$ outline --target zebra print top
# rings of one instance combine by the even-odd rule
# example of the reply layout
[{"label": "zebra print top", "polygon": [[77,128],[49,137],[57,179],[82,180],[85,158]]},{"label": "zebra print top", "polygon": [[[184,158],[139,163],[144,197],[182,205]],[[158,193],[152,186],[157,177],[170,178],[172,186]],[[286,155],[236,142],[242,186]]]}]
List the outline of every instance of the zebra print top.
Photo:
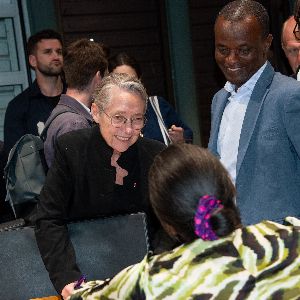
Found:
[{"label": "zebra print top", "polygon": [[191,243],[182,245],[169,252],[154,256],[146,256],[142,262],[124,269],[111,280],[89,282],[82,288],[74,293],[70,300],[123,299],[193,299],[201,300],[253,299],[257,300],[270,299],[291,300],[300,298],[300,220],[288,216],[285,221],[290,224],[286,226],[270,221],[266,221],[237,230],[228,237],[214,241],[195,240]]}]

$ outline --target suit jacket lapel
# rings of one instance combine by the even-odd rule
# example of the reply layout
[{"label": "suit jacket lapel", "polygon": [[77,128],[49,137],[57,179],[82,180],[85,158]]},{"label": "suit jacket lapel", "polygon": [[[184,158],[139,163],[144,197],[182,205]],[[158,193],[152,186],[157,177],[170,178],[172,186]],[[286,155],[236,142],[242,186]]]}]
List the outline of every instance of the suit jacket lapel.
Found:
[{"label": "suit jacket lapel", "polygon": [[222,117],[224,110],[227,104],[229,95],[231,94],[224,90],[223,91],[223,95],[220,95],[221,101],[220,99],[220,103],[216,108],[214,112],[214,119],[212,123],[214,126],[212,129],[211,135],[211,139],[209,147],[212,152],[216,155],[219,156],[219,154],[217,150],[217,145],[219,130]]},{"label": "suit jacket lapel", "polygon": [[236,171],[237,177],[242,163],[249,145],[255,127],[263,104],[266,97],[269,91],[269,87],[272,81],[273,77],[275,73],[273,68],[268,61],[266,67],[257,82],[252,93],[245,115],[244,119],[241,133],[240,137],[238,154],[237,161]]}]

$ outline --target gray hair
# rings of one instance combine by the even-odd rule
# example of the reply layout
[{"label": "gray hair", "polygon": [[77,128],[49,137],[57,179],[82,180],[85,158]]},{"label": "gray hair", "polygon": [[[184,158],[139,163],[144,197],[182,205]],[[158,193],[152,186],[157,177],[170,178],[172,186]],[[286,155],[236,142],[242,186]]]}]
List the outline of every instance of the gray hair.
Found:
[{"label": "gray hair", "polygon": [[253,16],[256,18],[260,25],[262,32],[263,37],[267,37],[269,33],[269,16],[267,11],[263,5],[256,1],[250,0],[237,0],[229,3],[222,8],[218,15],[218,16],[222,16],[225,20],[232,22],[244,20],[246,17]]},{"label": "gray hair", "polygon": [[136,78],[123,73],[110,73],[109,75],[105,76],[102,80],[100,84],[95,90],[93,96],[93,102],[97,105],[99,109],[104,110],[109,104],[111,100],[111,92],[112,88],[117,87],[122,90],[139,95],[144,102],[146,108],[148,96],[145,88],[139,79]]}]

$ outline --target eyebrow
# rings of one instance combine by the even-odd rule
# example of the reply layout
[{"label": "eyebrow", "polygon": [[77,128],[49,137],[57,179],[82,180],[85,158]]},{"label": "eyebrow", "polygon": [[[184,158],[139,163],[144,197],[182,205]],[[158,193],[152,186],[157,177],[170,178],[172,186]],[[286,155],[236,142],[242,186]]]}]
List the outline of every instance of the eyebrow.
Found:
[{"label": "eyebrow", "polygon": [[[118,111],[114,113],[111,114],[116,115],[124,115],[128,113],[124,111]],[[136,113],[131,116],[145,115],[144,114],[144,113]]]},{"label": "eyebrow", "polygon": [[62,50],[62,48],[61,47],[57,48],[53,48],[52,47],[48,48],[44,48],[43,51],[49,50],[47,51],[52,50]]}]

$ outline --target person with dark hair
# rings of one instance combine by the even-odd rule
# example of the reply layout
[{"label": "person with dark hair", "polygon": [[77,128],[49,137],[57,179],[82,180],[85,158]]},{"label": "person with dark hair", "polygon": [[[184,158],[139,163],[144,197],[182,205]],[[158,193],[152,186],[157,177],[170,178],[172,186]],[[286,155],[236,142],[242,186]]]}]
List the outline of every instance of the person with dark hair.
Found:
[{"label": "person with dark hair", "polygon": [[80,289],[75,291],[69,300],[124,299],[278,299],[298,299],[300,282],[300,226],[300,220],[289,217],[290,225],[286,226],[270,221],[265,221],[243,228],[235,201],[235,189],[227,172],[218,159],[207,150],[191,144],[173,144],[156,156],[149,173],[149,181],[150,201],[164,229],[181,244],[174,249],[156,256],[147,255],[142,262],[125,269],[110,280],[86,282]]},{"label": "person with dark hair", "polygon": [[[180,118],[173,108],[163,97],[157,96],[149,96],[149,103],[147,107],[146,116],[147,121],[142,131],[143,136],[160,141],[168,145],[174,142],[187,142],[192,143],[193,139],[193,132]],[[126,73],[130,75],[135,76],[138,78],[142,78],[142,74],[140,66],[134,57],[131,56],[124,52],[120,52],[109,59],[109,72],[118,73]]]},{"label": "person with dark hair", "polygon": [[93,117],[97,125],[90,128],[72,131],[58,137],[56,144],[56,150],[54,160],[48,172],[45,184],[41,192],[37,206],[35,230],[36,238],[39,249],[50,278],[57,291],[66,299],[74,288],[76,282],[82,275],[76,260],[76,255],[67,230],[67,223],[71,221],[141,212],[146,213],[147,219],[150,246],[155,250],[162,245],[161,240],[163,232],[154,214],[148,199],[148,172],[154,158],[165,146],[160,142],[140,137],[140,132],[144,125],[147,96],[145,89],[139,80],[124,74],[112,74],[102,79],[93,96],[94,101],[91,108]]},{"label": "person with dark hair", "polygon": [[259,2],[251,0],[238,0],[229,3],[220,11],[216,19],[214,28],[215,34],[215,58],[217,63],[227,80],[225,87],[215,94],[212,103],[212,113],[210,138],[208,147],[221,161],[228,171],[237,189],[237,205],[240,211],[243,224],[254,224],[265,219],[282,222],[286,215],[300,216],[300,203],[298,199],[300,192],[300,124],[300,84],[292,78],[283,75],[275,71],[267,59],[268,51],[272,41],[272,36],[269,32],[269,19],[267,11]]},{"label": "person with dark hair", "polygon": [[[51,39],[58,40],[62,46],[63,44],[63,42],[61,34],[51,29],[45,29],[41,31],[40,31],[33,35],[29,37],[29,38],[27,42],[27,54],[30,55],[34,55],[36,52],[38,43],[42,40],[53,40]],[[32,65],[30,66],[33,68],[34,68]]]},{"label": "person with dark hair", "polygon": [[61,35],[57,32],[50,29],[46,29],[33,35],[28,39],[27,46],[30,67],[35,71],[36,79],[29,87],[9,102],[5,115],[4,128],[4,148],[6,156],[14,145],[23,135],[28,133],[36,135],[40,134],[44,127],[46,121],[59,100],[60,95],[66,91],[66,87],[61,77],[63,66],[63,59],[62,50],[63,44]]},{"label": "person with dark hair", "polygon": [[[62,94],[59,103],[53,111],[49,119],[50,125],[48,129],[44,149],[45,156],[48,167],[50,167],[54,158],[55,145],[58,137],[63,134],[74,130],[91,127],[93,123],[93,119],[90,110],[92,102],[92,94],[95,88],[101,81],[107,70],[107,61],[105,53],[100,44],[86,39],[80,39],[70,44],[67,48],[64,57],[64,69],[66,81],[68,86],[66,94]],[[52,116],[57,114],[63,112],[52,121]]]}]

